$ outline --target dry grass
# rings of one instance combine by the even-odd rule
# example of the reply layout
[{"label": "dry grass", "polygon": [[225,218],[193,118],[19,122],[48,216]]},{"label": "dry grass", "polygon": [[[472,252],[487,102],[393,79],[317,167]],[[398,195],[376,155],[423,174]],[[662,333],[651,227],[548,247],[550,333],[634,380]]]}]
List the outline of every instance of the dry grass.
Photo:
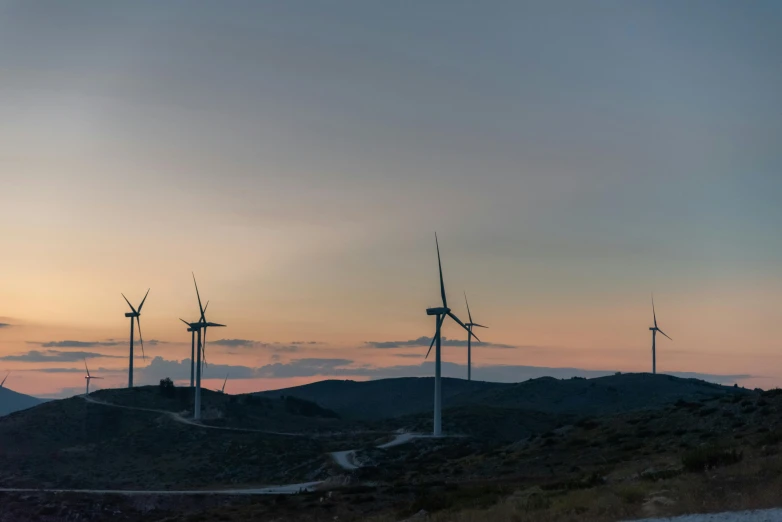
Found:
[{"label": "dry grass", "polygon": [[[563,491],[546,491],[536,487],[517,491],[491,506],[483,509],[445,510],[434,513],[423,519],[413,519],[430,522],[613,522],[653,516],[659,517],[693,513],[702,513],[778,507],[782,504],[782,455],[765,456],[759,451],[751,457],[739,463],[702,473],[691,473],[668,479],[656,481],[635,480],[608,484],[586,489]],[[396,515],[384,515],[370,520],[374,522],[396,522],[406,517]]]}]

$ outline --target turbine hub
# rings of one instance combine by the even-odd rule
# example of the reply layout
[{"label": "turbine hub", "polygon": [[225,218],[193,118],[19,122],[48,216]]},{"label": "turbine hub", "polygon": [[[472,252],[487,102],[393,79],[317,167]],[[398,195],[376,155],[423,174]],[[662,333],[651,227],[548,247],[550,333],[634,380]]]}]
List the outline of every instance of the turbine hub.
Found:
[{"label": "turbine hub", "polygon": [[436,307],[434,308],[428,308],[426,311],[427,315],[445,315],[449,313],[451,311],[450,308],[444,307]]}]

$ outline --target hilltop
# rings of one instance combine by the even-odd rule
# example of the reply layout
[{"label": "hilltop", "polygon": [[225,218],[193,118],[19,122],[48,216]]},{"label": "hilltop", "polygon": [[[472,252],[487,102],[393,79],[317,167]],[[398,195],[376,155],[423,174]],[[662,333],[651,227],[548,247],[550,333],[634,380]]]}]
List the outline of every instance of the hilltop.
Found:
[{"label": "hilltop", "polygon": [[[456,408],[471,405],[518,409],[561,414],[590,415],[615,413],[660,407],[682,399],[696,399],[738,393],[747,393],[747,390],[719,385],[696,379],[686,379],[667,375],[637,374],[621,374],[590,379],[579,378],[563,379],[544,377],[514,384],[485,382],[448,378],[442,380],[443,403],[445,408]],[[384,379],[364,382],[331,380],[295,387],[257,393],[260,397],[295,397],[314,402],[325,408],[333,410],[346,419],[376,420],[432,412],[434,377]]]},{"label": "hilltop", "polygon": [[[86,398],[81,396],[49,402],[0,418],[0,487],[61,487],[65,488],[138,489],[203,488],[214,486],[255,485],[304,482],[324,475],[330,463],[328,453],[347,444],[339,435],[318,437],[319,432],[335,433],[344,427],[337,415],[314,404],[298,399],[279,400],[231,396],[203,390],[204,426],[192,425],[190,403],[193,391],[187,388],[163,390],[158,387],[139,387],[131,389],[100,390]],[[349,434],[351,444],[361,437]]]},{"label": "hilltop", "polygon": [[16,392],[5,387],[0,388],[0,416],[6,415],[18,411],[33,407],[47,401],[38,398]]},{"label": "hilltop", "polygon": [[[325,408],[331,409],[346,419],[376,420],[413,414],[432,409],[434,378],[393,378],[368,381],[336,380],[325,380],[305,385],[282,389],[253,393],[257,396],[269,398],[295,397],[316,403]],[[449,378],[442,378],[442,389],[444,404],[450,405],[452,397],[510,385],[505,384]]]}]

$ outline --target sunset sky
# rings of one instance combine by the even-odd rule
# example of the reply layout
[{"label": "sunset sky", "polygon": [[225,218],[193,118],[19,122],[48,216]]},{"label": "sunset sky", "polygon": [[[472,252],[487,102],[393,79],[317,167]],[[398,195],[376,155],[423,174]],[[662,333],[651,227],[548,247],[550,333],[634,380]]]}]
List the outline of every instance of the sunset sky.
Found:
[{"label": "sunset sky", "polygon": [[[374,0],[304,1],[0,1],[0,380],[10,370],[7,388],[48,397],[83,392],[83,356],[102,380],[91,388],[126,385],[129,327],[122,292],[136,305],[151,287],[142,315],[147,361],[138,359],[137,384],[151,384],[168,375],[182,384],[189,374],[190,338],[179,318],[198,319],[191,270],[209,307],[208,319],[229,325],[209,332],[205,386],[218,388],[229,371],[228,393],[283,387],[331,377],[356,379],[432,374],[431,359],[423,361],[435,321],[424,310],[439,303],[434,231],[438,233],[450,306],[465,320],[464,290],[486,345],[473,349],[474,379],[521,380],[540,375],[595,375],[583,371],[651,371],[651,295],[654,291],[660,325],[674,340],[658,339],[658,371],[701,373],[716,381],[768,388],[782,385],[782,102],[782,3],[775,1],[582,1],[394,2]],[[463,331],[446,322],[445,375],[466,377]]]}]

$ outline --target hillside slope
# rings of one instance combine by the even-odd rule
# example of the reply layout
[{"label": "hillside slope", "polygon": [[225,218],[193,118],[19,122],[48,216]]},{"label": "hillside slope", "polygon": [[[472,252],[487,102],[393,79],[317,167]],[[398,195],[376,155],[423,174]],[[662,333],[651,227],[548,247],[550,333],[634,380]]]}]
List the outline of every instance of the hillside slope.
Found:
[{"label": "hillside slope", "polygon": [[[685,379],[668,375],[641,374],[620,374],[592,379],[574,378],[561,380],[549,377],[538,378],[515,384],[469,381],[451,378],[442,378],[443,404],[446,409],[476,405],[564,414],[590,415],[607,414],[662,407],[680,399],[689,400],[738,393],[747,393],[747,390],[719,385],[695,379]],[[292,396],[315,402],[325,408],[333,410],[346,419],[378,420],[427,412],[433,409],[434,378],[397,378],[362,382],[329,380],[302,386],[256,393],[264,397]]]},{"label": "hillside slope", "polygon": [[22,410],[33,407],[46,401],[34,397],[16,392],[4,387],[0,389],[0,416],[7,415],[16,411]]},{"label": "hillside slope", "polygon": [[747,394],[748,390],[720,385],[696,379],[687,379],[661,374],[638,373],[634,374],[620,374],[590,379],[576,378],[560,380],[548,377],[539,378],[504,387],[489,389],[473,394],[463,394],[452,398],[450,406],[474,404],[483,404],[507,408],[516,408],[557,413],[600,415],[663,407],[679,400],[696,400],[724,395]]},{"label": "hillside slope", "polygon": [[[261,397],[278,398],[284,396],[291,396],[314,402],[337,413],[345,419],[377,420],[419,413],[433,409],[433,378],[394,378],[369,381],[329,380],[283,389],[260,392],[253,394]],[[471,394],[512,386],[508,384],[473,381],[451,378],[442,378],[443,403],[447,406],[452,406],[451,398],[458,396],[467,397]]]},{"label": "hillside slope", "polygon": [[[204,391],[204,411],[213,417],[204,421],[212,426],[227,425],[234,428],[220,429],[188,424],[185,396],[192,394],[190,389],[163,395],[155,386],[130,389],[102,390],[91,395],[89,400],[79,397],[47,402],[0,418],[0,487],[48,487],[114,489],[183,489],[235,485],[259,485],[306,482],[323,470],[329,452],[346,444],[339,434],[329,437],[313,437],[320,429],[334,433],[342,424],[334,414],[309,403],[231,396]],[[304,436],[287,436],[248,429],[306,432]]]}]

